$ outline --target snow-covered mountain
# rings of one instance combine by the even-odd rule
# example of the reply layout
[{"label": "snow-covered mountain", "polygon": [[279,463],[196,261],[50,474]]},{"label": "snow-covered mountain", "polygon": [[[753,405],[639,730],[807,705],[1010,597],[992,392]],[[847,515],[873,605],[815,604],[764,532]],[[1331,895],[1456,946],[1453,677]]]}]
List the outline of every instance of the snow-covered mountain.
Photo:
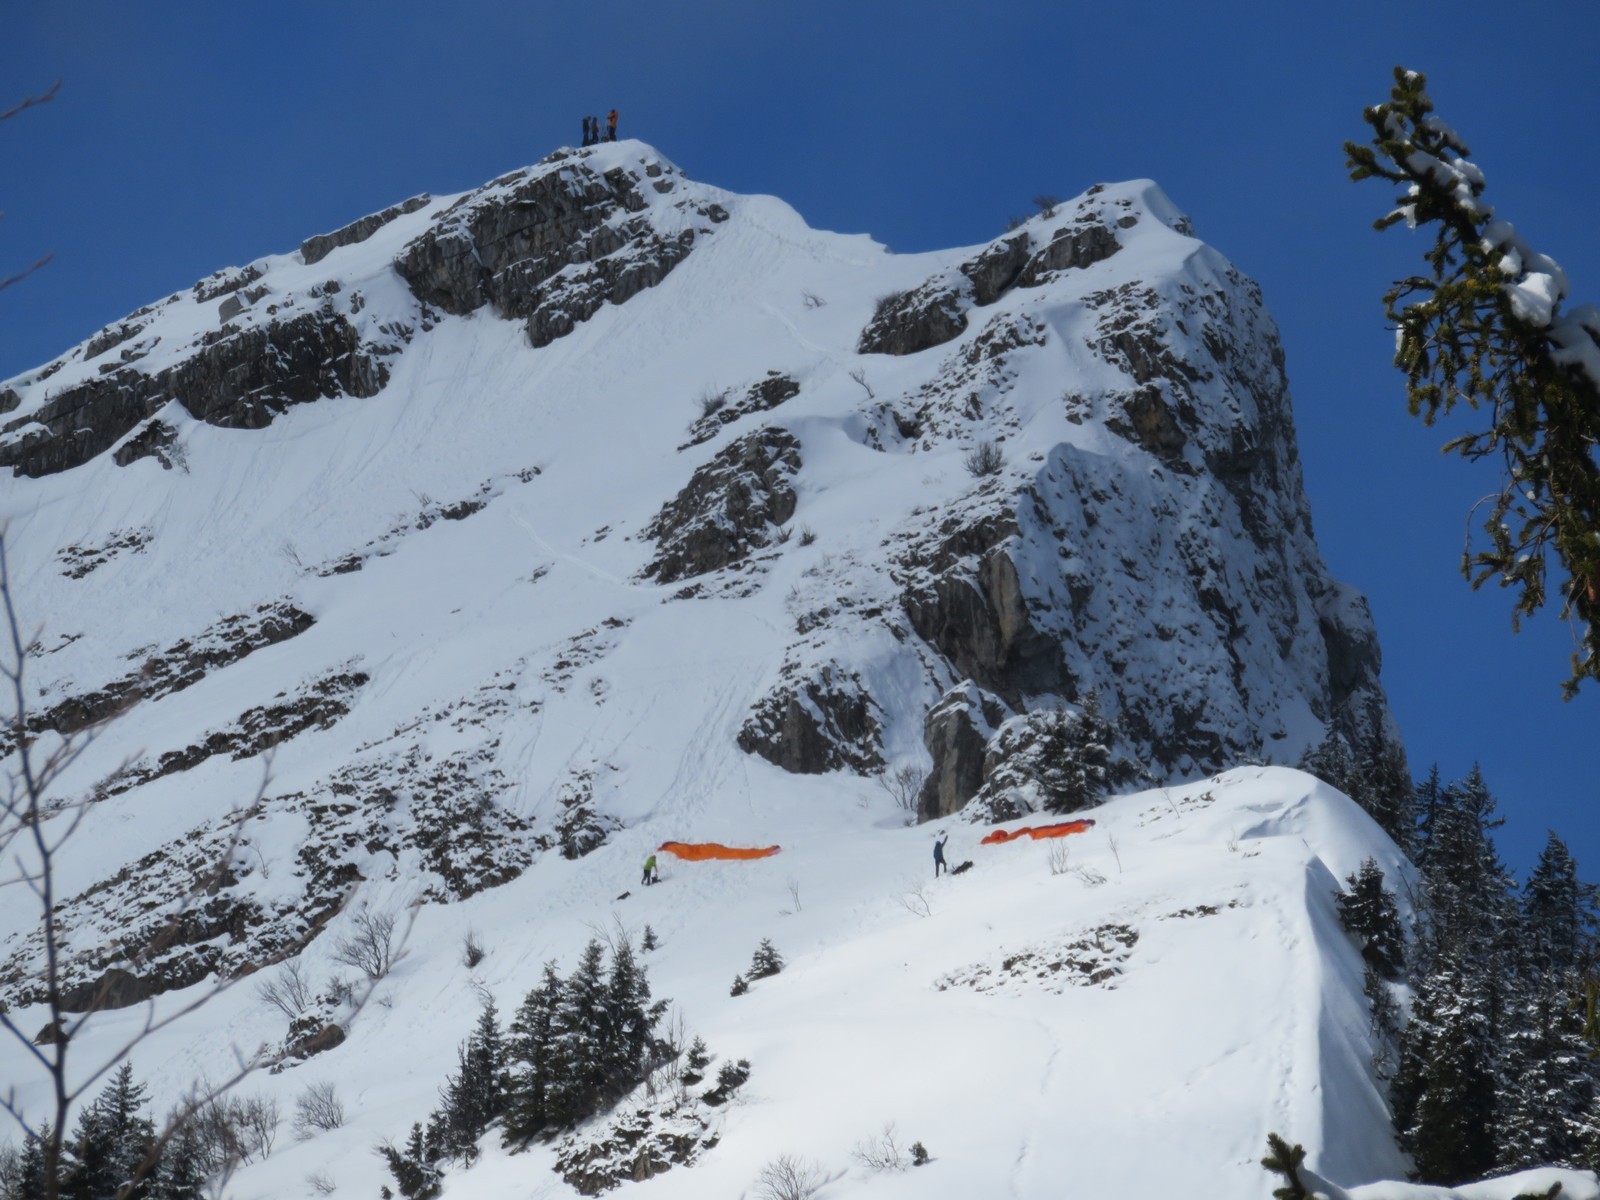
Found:
[{"label": "snow-covered mountain", "polygon": [[[567,150],[460,197],[419,197],[142,309],[42,368],[0,385],[7,547],[20,608],[44,627],[28,668],[39,746],[117,713],[58,789],[93,801],[59,868],[69,985],[118,1003],[84,1037],[107,1039],[201,981],[299,957],[319,980],[333,970],[329,943],[364,909],[416,912],[406,957],[338,1047],[257,1084],[290,1098],[310,1079],[337,1078],[356,1117],[347,1128],[277,1152],[236,1180],[238,1195],[292,1195],[312,1170],[370,1196],[382,1167],[365,1149],[424,1115],[477,1011],[473,979],[511,1010],[551,956],[569,964],[593,924],[654,925],[653,984],[719,1052],[754,1064],[746,1099],[715,1114],[716,1147],[646,1185],[649,1195],[739,1195],[763,1160],[793,1149],[843,1172],[850,1144],[892,1119],[936,1157],[909,1175],[841,1175],[827,1195],[926,1195],[1111,1193],[1133,1158],[1164,1154],[1201,1197],[1268,1194],[1256,1159],[1270,1127],[1306,1143],[1328,1174],[1351,1181],[1400,1170],[1369,1068],[1358,954],[1332,920],[1332,889],[1366,854],[1405,870],[1381,832],[1347,801],[1294,771],[1238,763],[1294,760],[1333,730],[1368,753],[1395,744],[1365,601],[1327,575],[1311,535],[1278,339],[1256,291],[1150,182],[1101,186],[981,247],[911,256],[809,227],[784,203],[694,184],[647,145]],[[951,858],[975,867],[904,902],[930,870],[928,841],[870,776],[905,764],[927,767],[921,817],[983,819],[1027,806],[1027,788],[994,795],[1030,713],[1083,706],[1091,691],[1156,789],[1112,801],[1057,875],[1039,845],[977,846],[978,831],[956,823]],[[240,1047],[285,1038],[282,1018],[242,984],[167,1033],[138,1068],[169,1094]],[[36,914],[15,888],[0,895],[0,994],[23,1011],[38,997]],[[633,886],[643,856],[669,837],[784,847],[761,863],[683,864],[659,890]],[[544,1149],[452,1175],[446,1195],[568,1194]],[[779,941],[792,966],[736,1000],[726,986],[763,935]],[[258,793],[230,871],[174,930],[169,916],[237,835],[237,811]],[[458,962],[469,926],[490,949],[475,973]],[[3,1047],[0,1072],[24,1075],[15,1047]]]}]

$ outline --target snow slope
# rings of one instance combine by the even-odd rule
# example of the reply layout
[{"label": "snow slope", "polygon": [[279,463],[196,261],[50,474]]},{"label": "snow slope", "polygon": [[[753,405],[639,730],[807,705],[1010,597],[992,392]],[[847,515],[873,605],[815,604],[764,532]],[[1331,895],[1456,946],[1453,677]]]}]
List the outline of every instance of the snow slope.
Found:
[{"label": "snow slope", "polygon": [[[363,905],[417,914],[406,958],[337,1049],[249,1085],[290,1099],[313,1080],[336,1079],[354,1116],[348,1128],[278,1150],[236,1179],[239,1196],[294,1194],[313,1170],[370,1196],[382,1171],[369,1146],[427,1114],[485,987],[508,1012],[552,956],[568,968],[595,924],[654,925],[653,985],[723,1057],[751,1059],[753,1078],[700,1162],[646,1183],[651,1195],[739,1195],[765,1160],[793,1150],[840,1172],[825,1195],[1056,1195],[1112,1191],[1134,1161],[1160,1155],[1202,1195],[1267,1195],[1258,1159],[1269,1128],[1305,1143],[1330,1177],[1355,1182],[1400,1170],[1369,1070],[1359,958],[1333,920],[1333,887],[1367,854],[1400,871],[1392,846],[1353,805],[1293,771],[1228,765],[1251,758],[1293,759],[1332,728],[1371,746],[1392,740],[1365,603],[1326,575],[1310,534],[1275,332],[1255,292],[1148,181],[1100,188],[986,247],[895,257],[867,239],[813,231],[785,204],[690,183],[649,147],[627,142],[554,157],[460,198],[427,199],[313,263],[303,249],[215,276],[4,386],[0,451],[21,473],[0,485],[18,604],[43,630],[28,667],[43,748],[71,730],[73,711],[125,709],[61,782],[59,796],[94,800],[60,867],[70,981],[91,991],[109,978],[165,1010],[203,976],[247,972],[297,954],[317,981],[333,973],[332,946]],[[929,870],[929,838],[866,775],[887,764],[953,765],[923,721],[938,700],[968,685],[1005,714],[1078,701],[1093,687],[1163,789],[1115,799],[1070,849],[1078,874],[1051,875],[1041,845],[976,848],[978,829],[954,824],[950,856],[975,870],[928,887],[926,918],[902,902]],[[141,1051],[135,1064],[164,1097],[286,1031],[246,981]],[[0,890],[0,987],[31,1022],[35,914],[17,888]],[[669,837],[785,846],[763,863],[670,866],[667,886],[640,894],[637,863]],[[447,1195],[568,1194],[539,1149],[452,1176]],[[173,946],[149,948],[256,793],[229,882]],[[1056,988],[1009,977],[1007,958],[1036,963],[1089,936],[1122,972],[1095,986]],[[937,1160],[907,1175],[864,1177],[847,1151],[890,1119]],[[736,1000],[726,988],[762,936],[774,937],[792,965]],[[141,1004],[94,1016],[84,1046],[103,1046],[144,1018]],[[905,336],[943,338],[908,353],[875,351],[868,333],[887,311]],[[476,981],[458,962],[468,927],[491,949]],[[975,478],[965,457],[985,441],[1002,448],[1002,470]],[[0,1067],[37,1104],[15,1046]]]}]

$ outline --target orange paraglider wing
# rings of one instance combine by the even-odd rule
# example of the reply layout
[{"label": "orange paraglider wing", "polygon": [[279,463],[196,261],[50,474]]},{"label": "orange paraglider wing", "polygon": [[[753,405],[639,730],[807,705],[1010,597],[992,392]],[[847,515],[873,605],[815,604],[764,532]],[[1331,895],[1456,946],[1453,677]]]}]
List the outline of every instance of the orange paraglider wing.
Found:
[{"label": "orange paraglider wing", "polygon": [[1025,827],[1014,830],[995,829],[980,840],[980,845],[988,845],[1001,844],[1025,836],[1035,840],[1061,837],[1083,832],[1094,826],[1095,822],[1091,819],[1080,819],[1071,821],[1036,827]]},{"label": "orange paraglider wing", "polygon": [[778,845],[756,848],[730,847],[717,843],[689,843],[669,841],[658,846],[659,851],[672,854],[680,859],[691,861],[720,860],[746,860],[764,858],[777,854],[780,850]]}]

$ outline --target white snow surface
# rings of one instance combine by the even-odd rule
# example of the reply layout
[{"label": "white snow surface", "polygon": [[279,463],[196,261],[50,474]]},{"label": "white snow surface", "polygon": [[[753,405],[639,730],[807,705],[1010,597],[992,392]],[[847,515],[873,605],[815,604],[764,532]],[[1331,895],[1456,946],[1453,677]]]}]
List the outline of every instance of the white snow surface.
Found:
[{"label": "white snow surface", "polygon": [[[1128,489],[1127,540],[1157,566],[1103,584],[1090,624],[1126,633],[1135,677],[1295,754],[1321,735],[1327,717],[1307,697],[1327,680],[1318,620],[1364,622],[1365,604],[1329,580],[1322,618],[1302,579],[1319,564],[1308,526],[1292,530],[1275,651],[1242,634],[1232,650],[1195,632],[1165,571],[1206,524],[1210,493],[1174,512],[1162,466],[1101,423],[1064,414],[1062,387],[1092,398],[1129,380],[1084,349],[1088,294],[1139,283],[1164,296],[1231,284],[1226,260],[1188,236],[1177,208],[1148,180],[1112,186],[1033,223],[1035,241],[1090,208],[1134,215],[1116,256],[980,311],[952,346],[900,358],[854,352],[877,296],[950,270],[973,250],[893,257],[870,239],[813,231],[785,203],[682,182],[671,196],[643,191],[659,229],[694,220],[669,204],[688,191],[730,213],[658,287],[602,311],[541,351],[491,311],[442,318],[398,352],[379,395],[298,405],[261,430],[221,429],[165,409],[180,435],[180,466],[99,458],[57,475],[0,482],[17,603],[42,629],[29,669],[37,708],[100,685],[223,618],[287,597],[317,624],[118,718],[60,783],[60,796],[81,795],[127,760],[150,762],[337,667],[368,674],[341,721],[288,738],[269,758],[268,803],[243,838],[237,886],[265,904],[298,897],[317,818],[282,798],[324,794],[335,767],[464,760],[490,806],[548,835],[571,782],[588,773],[595,807],[622,827],[577,862],[545,849],[512,881],[445,904],[419,850],[342,850],[363,881],[301,959],[316,981],[335,973],[331,945],[360,905],[416,907],[405,956],[337,1049],[242,1087],[291,1101],[312,1082],[335,1081],[352,1117],[346,1127],[297,1143],[285,1127],[271,1156],[234,1178],[238,1198],[300,1195],[321,1171],[346,1195],[372,1196],[387,1177],[371,1146],[425,1118],[487,991],[508,1017],[550,958],[568,970],[596,926],[654,927],[663,946],[646,957],[653,984],[722,1060],[749,1058],[751,1082],[716,1119],[722,1140],[695,1164],[618,1190],[617,1197],[743,1196],[763,1163],[789,1152],[818,1163],[826,1199],[1139,1194],[1137,1180],[1176,1179],[1194,1200],[1268,1196],[1272,1182],[1258,1164],[1270,1130],[1306,1145],[1319,1172],[1350,1185],[1404,1174],[1371,1067],[1360,955],[1335,920],[1334,890],[1370,854],[1397,880],[1409,869],[1379,829],[1347,799],[1295,770],[1252,766],[1111,800],[1068,846],[1071,870],[1052,875],[1045,842],[979,847],[980,829],[953,823],[946,857],[973,870],[932,882],[932,827],[912,827],[875,783],[846,772],[793,776],[738,748],[734,735],[787,660],[848,663],[872,695],[888,763],[923,761],[922,714],[957,677],[879,623],[839,619],[796,640],[797,609],[893,602],[882,559],[887,540],[987,494],[961,459],[986,428],[1004,430],[1008,487],[1030,482],[1082,510],[1087,480]],[[652,551],[640,530],[693,470],[736,436],[776,421],[803,445],[797,517],[818,539],[776,546],[735,585],[687,601],[639,576]],[[71,897],[196,830],[215,830],[259,789],[266,758],[221,755],[94,804],[61,862],[58,893]],[[880,399],[915,393],[936,363],[972,344],[992,313],[1039,321],[1050,337],[985,398],[1004,420],[913,446],[874,447],[856,368]],[[420,312],[391,260],[458,198],[446,196],[307,267],[294,252],[257,261],[268,293],[233,319],[245,323],[292,310],[327,278],[364,332]],[[138,1048],[133,1065],[164,1103],[285,1031],[248,978]],[[480,1163],[448,1174],[445,1197],[569,1196],[544,1145],[512,1156],[492,1144]],[[760,380],[776,369],[800,381],[801,395],[680,453],[698,394]],[[1111,924],[1138,933],[1109,981],[1080,987],[1025,968]],[[147,318],[148,370],[172,364],[218,323],[217,305],[181,292]],[[784,847],[766,861],[664,864],[663,885],[639,889],[639,862],[667,838]],[[889,1121],[932,1152],[926,1167],[872,1175],[849,1152]],[[57,368],[11,380],[22,416],[99,367],[79,346]],[[92,1017],[75,1050],[87,1064],[147,1019],[142,1005]],[[727,988],[763,936],[773,938],[789,966],[736,999]],[[17,887],[0,890],[0,957],[16,953],[37,915]],[[23,1051],[0,1044],[0,1076],[36,1112],[45,1094]],[[145,540],[76,579],[63,572],[65,547],[103,547],[130,530]],[[1255,682],[1256,707],[1235,711],[1210,681],[1235,669]],[[71,953],[111,941],[119,930],[103,916],[69,931]],[[628,141],[591,152],[592,164],[635,165],[655,152]],[[466,519],[418,522],[418,513],[473,497],[488,503]],[[1256,570],[1227,526],[1219,577]],[[1048,536],[1019,553],[1024,576],[1045,577]],[[1255,402],[1237,391],[1217,403],[1244,427]],[[476,972],[460,963],[468,929],[489,949]],[[352,552],[369,555],[359,572],[316,574]],[[1177,621],[1175,629],[1134,629],[1133,612]],[[184,1004],[193,989],[154,1000],[156,1013]]]}]

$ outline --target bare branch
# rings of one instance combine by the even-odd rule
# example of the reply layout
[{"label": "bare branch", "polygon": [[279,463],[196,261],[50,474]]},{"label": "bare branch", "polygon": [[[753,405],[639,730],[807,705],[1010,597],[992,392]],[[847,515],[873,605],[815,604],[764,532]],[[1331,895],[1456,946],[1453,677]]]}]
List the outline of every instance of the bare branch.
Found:
[{"label": "bare branch", "polygon": [[5,120],[15,116],[26,109],[52,101],[61,88],[62,80],[58,78],[45,92],[31,97],[26,98],[9,109],[0,112],[0,120]]}]

